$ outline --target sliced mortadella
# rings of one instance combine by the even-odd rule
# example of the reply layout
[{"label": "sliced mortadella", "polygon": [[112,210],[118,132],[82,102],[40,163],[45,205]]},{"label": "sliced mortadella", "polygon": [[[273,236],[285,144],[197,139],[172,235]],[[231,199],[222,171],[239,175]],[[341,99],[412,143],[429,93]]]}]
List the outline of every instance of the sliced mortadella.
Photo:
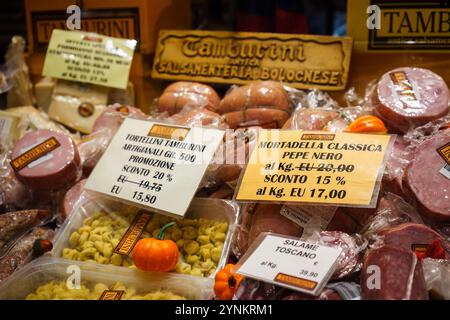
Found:
[{"label": "sliced mortadella", "polygon": [[10,163],[18,179],[24,184],[32,188],[42,190],[55,190],[71,184],[79,177],[80,171],[80,157],[76,146],[73,140],[68,136],[62,133],[54,131],[42,129],[28,133],[18,141],[13,149]]},{"label": "sliced mortadella", "polygon": [[385,73],[378,82],[377,87],[372,96],[372,102],[377,112],[380,116],[390,128],[398,132],[404,132],[446,115],[449,111],[449,103],[450,95],[448,87],[441,77],[429,70],[420,68],[410,68],[398,68]]},{"label": "sliced mortadella", "polygon": [[406,169],[404,177],[405,186],[409,192],[413,195],[418,204],[420,213],[431,219],[450,222],[450,167],[439,152],[439,150],[447,155],[448,151],[448,145],[450,142],[450,129],[429,138],[421,143],[415,150],[412,159]]}]

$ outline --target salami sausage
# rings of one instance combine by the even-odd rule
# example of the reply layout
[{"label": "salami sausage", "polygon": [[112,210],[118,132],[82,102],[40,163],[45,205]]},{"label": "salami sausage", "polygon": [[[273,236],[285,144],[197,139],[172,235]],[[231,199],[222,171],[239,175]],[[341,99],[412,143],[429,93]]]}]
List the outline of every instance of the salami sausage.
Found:
[{"label": "salami sausage", "polygon": [[404,184],[408,189],[417,202],[420,213],[429,218],[442,221],[450,221],[450,171],[448,171],[448,177],[444,175],[446,171],[442,171],[449,167],[445,160],[437,150],[450,142],[450,130],[447,130],[430,138],[423,142],[415,149],[413,157],[406,169],[404,178],[405,182]]},{"label": "salami sausage", "polygon": [[430,228],[423,224],[413,223],[405,223],[384,230],[379,234],[383,236],[384,244],[394,246],[401,247],[406,249],[413,250],[415,245],[420,245],[420,246],[433,244],[432,243],[437,240],[440,244],[445,252],[446,259],[450,259],[450,246],[442,236]]},{"label": "salami sausage", "polygon": [[51,212],[47,210],[32,209],[34,210],[26,210],[11,212],[1,215],[0,216],[0,250],[10,241],[19,235],[36,226],[43,222],[51,217]]},{"label": "salami sausage", "polygon": [[11,250],[8,254],[0,259],[0,282],[4,281],[7,278],[18,268],[26,263],[32,258],[31,254],[35,243],[38,239],[52,240],[54,235],[54,231],[50,229],[44,228],[34,228],[31,232],[20,239]]},{"label": "salami sausage", "polygon": [[449,111],[449,104],[450,94],[447,86],[442,78],[429,70],[420,68],[397,68],[384,74],[379,81],[371,97],[374,106],[379,116],[383,119],[390,129],[399,132],[404,132],[446,115]]},{"label": "salami sausage", "polygon": [[410,250],[402,248],[390,246],[383,246],[379,248],[369,250],[364,260],[363,268],[361,274],[361,282],[362,296],[363,300],[427,300],[429,299],[421,264],[414,253]]},{"label": "salami sausage", "polygon": [[178,113],[186,106],[197,108],[198,107],[205,107],[210,110],[216,112],[220,102],[220,98],[212,87],[200,83],[179,81],[181,82],[176,82],[168,86],[158,100],[158,108],[159,112],[166,112],[170,115]]},{"label": "salami sausage", "polygon": [[280,128],[287,121],[292,111],[288,95],[280,83],[271,81],[265,81],[254,83],[233,89],[222,99],[218,112],[223,115],[228,124],[232,128],[255,126],[259,126],[269,128]]}]

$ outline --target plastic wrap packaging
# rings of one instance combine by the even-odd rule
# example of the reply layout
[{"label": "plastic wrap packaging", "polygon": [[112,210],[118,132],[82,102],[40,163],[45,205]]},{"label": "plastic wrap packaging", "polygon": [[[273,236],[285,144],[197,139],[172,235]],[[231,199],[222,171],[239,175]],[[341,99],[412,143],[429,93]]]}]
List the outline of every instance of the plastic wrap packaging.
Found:
[{"label": "plastic wrap packaging", "polygon": [[424,222],[415,208],[401,197],[392,193],[388,193],[381,196],[375,214],[368,218],[360,232],[368,239],[376,238],[376,235],[383,230],[403,223],[412,222],[420,224]]},{"label": "plastic wrap packaging", "polygon": [[315,297],[304,293],[291,290],[256,280],[247,278],[242,281],[235,294],[232,300],[360,300],[360,287],[358,284],[351,282],[342,282],[328,283],[322,291],[319,296]]},{"label": "plastic wrap packaging", "polygon": [[322,245],[333,247],[341,248],[342,251],[338,259],[338,265],[331,279],[341,279],[352,275],[360,270],[362,265],[362,255],[367,246],[367,241],[357,234],[351,236],[345,233],[337,231],[320,231],[322,232],[317,232],[303,240],[305,241]]},{"label": "plastic wrap packaging", "polygon": [[79,204],[85,202],[89,201],[95,198],[95,194],[87,189],[83,189],[88,179],[82,179],[74,185],[65,193],[59,208],[60,215],[58,216],[59,222],[65,221]]},{"label": "plastic wrap packaging", "polygon": [[95,132],[104,129],[108,130],[109,137],[112,138],[118,129],[125,118],[127,117],[148,118],[140,109],[134,107],[128,106],[124,106],[117,103],[107,107],[99,116],[94,123],[92,131]]},{"label": "plastic wrap packaging", "polygon": [[112,137],[111,132],[108,128],[102,128],[82,138],[78,145],[78,149],[80,156],[80,160],[81,162],[83,175],[87,177],[92,171],[98,162],[108,146],[111,141]]},{"label": "plastic wrap packaging", "polygon": [[73,82],[71,81],[58,80],[54,88],[48,112],[49,117],[73,129],[86,134],[91,132],[95,121],[100,114],[105,110],[107,101],[108,92],[108,88],[101,86],[97,86],[89,84]]},{"label": "plastic wrap packaging", "polygon": [[129,106],[124,106],[116,103],[116,104],[107,107],[97,118],[94,123],[92,133],[83,137],[78,144],[78,149],[80,154],[83,173],[86,177],[89,175],[98,162],[125,118],[129,117],[141,119],[146,119],[150,118],[139,109]]},{"label": "plastic wrap packaging", "polygon": [[225,130],[229,127],[220,116],[220,115],[202,106],[200,107],[194,107],[190,105],[185,105],[175,114],[171,116],[166,118],[163,115],[162,120],[171,123],[184,126],[198,126],[207,127]]},{"label": "plastic wrap packaging", "polygon": [[368,250],[365,256],[361,276],[361,291],[363,300],[428,300],[429,298],[423,273],[422,265],[414,252],[409,249],[386,245],[378,248]]},{"label": "plastic wrap packaging", "polygon": [[184,107],[199,108],[205,108],[213,112],[217,112],[220,102],[220,98],[212,87],[201,83],[180,81],[173,83],[167,87],[157,101],[158,111],[161,113],[167,112],[169,116],[176,114],[181,111]]},{"label": "plastic wrap packaging", "polygon": [[241,220],[236,232],[232,251],[235,257],[239,259],[247,250],[249,246],[260,233],[265,232],[274,232],[280,234],[306,238],[318,231],[335,231],[347,233],[355,233],[360,227],[357,219],[361,219],[362,212],[357,212],[351,215],[345,210],[349,208],[339,208],[332,206],[300,205],[290,206],[286,206],[278,204],[254,204],[250,203],[243,205]]},{"label": "plastic wrap packaging", "polygon": [[225,134],[224,141],[217,150],[208,168],[204,179],[205,181],[204,187],[209,187],[219,185],[226,183],[233,190],[236,188],[237,182],[242,170],[249,159],[250,153],[256,143],[257,138],[258,128],[252,127],[249,128],[232,130],[227,130]]},{"label": "plastic wrap packaging", "polygon": [[[195,199],[183,220],[177,220],[158,214],[152,214],[150,219],[142,234],[143,238],[155,237],[162,226],[174,220],[177,224],[166,231],[165,237],[176,242],[180,250],[181,258],[174,272],[198,276],[212,277],[217,269],[225,265],[229,253],[231,240],[239,210],[234,203],[216,199]],[[128,267],[134,266],[132,260],[127,254],[121,255],[113,251],[122,239],[127,236],[126,232],[139,212],[139,209],[108,198],[97,196],[79,202],[62,227],[53,250],[55,256],[74,260]]]},{"label": "plastic wrap packaging", "polygon": [[441,134],[446,130],[448,125],[450,122],[450,115],[448,115],[411,130],[407,132],[404,136],[397,136],[393,147],[389,156],[383,178],[383,190],[395,193],[405,198],[407,190],[406,191],[403,179],[405,174],[406,169],[411,160],[413,160],[415,156],[415,150],[420,144],[436,135]]},{"label": "plastic wrap packaging", "polygon": [[367,105],[361,98],[357,98],[353,92],[351,101],[354,103],[356,102],[361,104],[352,105],[350,104],[346,107],[341,107],[326,93],[315,89],[309,91],[298,99],[296,105],[297,107],[283,127],[283,129],[312,131],[321,130],[333,132],[341,132],[345,130],[347,126],[359,117],[372,114],[372,108]]},{"label": "plastic wrap packaging", "polygon": [[281,83],[270,81],[251,82],[251,84],[239,87],[235,86],[231,87],[225,96],[221,101],[217,112],[222,115],[229,126],[234,129],[241,127],[259,126],[265,128],[281,128],[290,116],[294,108],[293,104],[289,97],[289,95]]},{"label": "plastic wrap packaging", "polygon": [[17,178],[25,185],[36,190],[56,190],[68,187],[80,178],[81,171],[80,158],[77,146],[73,140],[68,136],[59,132],[42,129],[30,132],[17,141],[11,153],[11,165]]},{"label": "plastic wrap packaging", "polygon": [[412,154],[412,158],[406,167],[402,185],[406,191],[407,196],[414,201],[417,207],[424,218],[431,221],[450,222],[450,208],[449,204],[450,194],[450,166],[446,161],[444,151],[439,151],[449,143],[450,139],[450,129],[446,129],[440,131],[424,140],[420,144],[416,146]]},{"label": "plastic wrap packaging", "polygon": [[52,240],[54,234],[52,230],[43,227],[53,220],[51,211],[36,209],[34,210],[28,210],[11,212],[0,215],[0,282],[3,281],[13,273],[18,268],[37,255],[35,247],[35,241],[41,239]]},{"label": "plastic wrap packaging", "polygon": [[23,125],[20,132],[20,138],[28,132],[40,129],[45,129],[60,132],[65,134],[71,137],[75,142],[79,141],[80,137],[79,133],[75,134],[70,133],[67,129],[51,120],[46,113],[39,110],[31,106],[24,106],[20,107],[10,108],[6,111],[19,116],[23,118],[22,119]]},{"label": "plastic wrap packaging", "polygon": [[22,208],[28,205],[31,195],[29,190],[17,180],[12,169],[9,164],[11,150],[24,129],[25,125],[22,117],[9,112],[0,111],[0,213],[11,211]]},{"label": "plastic wrap packaging", "polygon": [[430,292],[430,296],[434,299],[446,300],[450,300],[450,260],[435,259],[427,258],[422,261],[423,271],[428,291]]},{"label": "plastic wrap packaging", "polygon": [[45,129],[38,129],[27,133],[17,141],[9,153],[3,157],[1,174],[0,199],[1,211],[9,211],[27,208],[36,208],[49,209],[56,212],[60,202],[66,191],[80,179],[82,170],[77,146],[71,137],[63,133]]},{"label": "plastic wrap packaging", "polygon": [[44,257],[29,264],[14,275],[0,286],[0,299],[7,300],[37,299],[42,300],[64,300],[68,299],[79,300],[98,300],[106,290],[118,290],[123,291],[121,300],[157,300],[180,299],[205,300],[212,298],[212,279],[201,278],[169,273],[147,273],[113,266],[99,265],[49,257]]},{"label": "plastic wrap packaging", "polygon": [[239,259],[243,256],[253,241],[263,232],[270,232],[283,235],[300,237],[302,233],[302,228],[287,218],[280,214],[282,207],[280,204],[261,204],[249,203],[243,205],[241,220],[235,235],[233,242],[233,247],[232,251],[234,256]]},{"label": "plastic wrap packaging", "polygon": [[7,103],[8,107],[12,107],[28,105],[33,105],[34,101],[32,90],[32,84],[30,80],[28,67],[24,59],[24,54],[26,46],[25,40],[20,36],[13,36],[5,57],[5,64],[2,69],[4,69],[0,73],[0,93],[3,92],[8,91]]},{"label": "plastic wrap packaging", "polygon": [[449,105],[450,95],[449,90],[443,79],[429,70],[420,68],[407,68],[398,68],[385,73],[379,80],[375,89],[372,94],[371,99],[373,105],[378,115],[384,120],[392,131],[404,133],[412,129],[442,117],[449,113]]},{"label": "plastic wrap packaging", "polygon": [[54,236],[54,232],[52,229],[45,227],[36,227],[28,233],[24,235],[15,242],[13,247],[2,257],[0,259],[0,283],[10,276],[17,270],[32,260],[38,257],[48,250],[51,250],[51,242]]}]

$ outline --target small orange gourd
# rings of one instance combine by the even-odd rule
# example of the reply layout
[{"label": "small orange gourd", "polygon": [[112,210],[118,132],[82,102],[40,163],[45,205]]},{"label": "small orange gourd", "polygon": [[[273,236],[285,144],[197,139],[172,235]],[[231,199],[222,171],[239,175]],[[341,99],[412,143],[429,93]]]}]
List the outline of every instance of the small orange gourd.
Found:
[{"label": "small orange gourd", "polygon": [[174,221],[163,226],[156,238],[148,238],[140,239],[135,246],[132,253],[132,258],[134,263],[138,269],[145,271],[162,272],[166,272],[174,270],[178,262],[179,256],[179,249],[175,242],[171,240],[164,240],[164,233],[166,229],[174,225]]},{"label": "small orange gourd", "polygon": [[357,119],[348,125],[344,132],[363,133],[387,133],[387,129],[385,126],[383,121],[379,118],[375,116],[370,115],[366,115],[357,118]]},{"label": "small orange gourd", "polygon": [[235,264],[228,264],[216,274],[215,278],[214,291],[219,300],[231,300],[234,294],[240,283],[244,277],[235,273]]}]

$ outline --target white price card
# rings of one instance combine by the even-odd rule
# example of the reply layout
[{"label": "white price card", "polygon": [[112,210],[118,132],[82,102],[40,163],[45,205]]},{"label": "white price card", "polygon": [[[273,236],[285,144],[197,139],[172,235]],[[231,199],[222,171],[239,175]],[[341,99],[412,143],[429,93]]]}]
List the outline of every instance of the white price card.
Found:
[{"label": "white price card", "polygon": [[211,161],[216,150],[223,139],[224,131],[215,129],[195,127],[184,127],[136,119],[126,118],[122,124],[105,152],[89,177],[85,187],[87,189],[120,199],[146,209],[155,209],[167,214],[177,216],[184,216]]},{"label": "white price card", "polygon": [[340,248],[326,246],[315,243],[302,241],[297,238],[284,236],[270,233],[262,233],[255,241],[239,262],[237,273],[269,283],[317,296],[322,290],[332,275],[337,265],[338,258],[341,253]]}]

